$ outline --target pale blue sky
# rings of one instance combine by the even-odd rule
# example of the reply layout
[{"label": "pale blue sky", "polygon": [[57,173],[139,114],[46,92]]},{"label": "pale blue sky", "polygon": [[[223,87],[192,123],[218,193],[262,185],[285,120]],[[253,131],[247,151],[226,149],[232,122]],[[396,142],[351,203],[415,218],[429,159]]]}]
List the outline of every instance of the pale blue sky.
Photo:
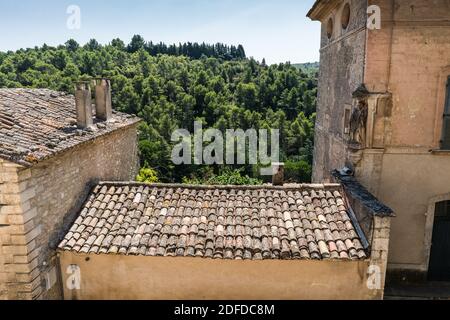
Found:
[{"label": "pale blue sky", "polygon": [[[253,56],[260,61],[264,56],[269,64],[289,61],[293,63],[319,61],[319,38],[320,28],[319,23],[310,21],[305,15],[315,0],[68,0],[0,0],[0,29],[2,33],[0,40],[0,51],[14,50],[24,47],[32,47],[46,43],[50,45],[62,44],[71,37],[83,44],[93,37],[101,43],[107,43],[114,38],[118,37],[128,44],[133,34],[140,34],[148,41],[174,43],[192,41],[212,43],[243,44],[248,56]],[[69,16],[66,12],[68,5],[78,5],[81,10],[81,30],[69,30],[65,24]]]}]

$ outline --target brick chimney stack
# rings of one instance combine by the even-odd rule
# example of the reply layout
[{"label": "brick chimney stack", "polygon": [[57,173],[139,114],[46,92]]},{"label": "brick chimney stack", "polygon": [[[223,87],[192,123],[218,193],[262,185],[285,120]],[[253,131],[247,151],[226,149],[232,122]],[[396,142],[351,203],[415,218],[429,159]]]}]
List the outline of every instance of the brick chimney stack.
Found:
[{"label": "brick chimney stack", "polygon": [[272,183],[274,186],[282,186],[284,183],[284,163],[273,163],[272,166],[273,170]]},{"label": "brick chimney stack", "polygon": [[95,87],[95,96],[96,114],[96,118],[100,120],[107,121],[112,118],[112,113],[111,90],[110,79],[94,79]]},{"label": "brick chimney stack", "polygon": [[76,83],[75,90],[75,98],[77,117],[77,126],[83,129],[91,127],[93,124],[92,108],[91,91],[90,87],[89,82],[84,81]]}]

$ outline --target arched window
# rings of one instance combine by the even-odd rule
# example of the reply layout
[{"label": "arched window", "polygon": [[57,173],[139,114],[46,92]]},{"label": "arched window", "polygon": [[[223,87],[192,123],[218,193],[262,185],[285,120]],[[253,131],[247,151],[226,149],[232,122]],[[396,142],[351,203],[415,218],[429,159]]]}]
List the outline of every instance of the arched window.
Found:
[{"label": "arched window", "polygon": [[333,19],[330,17],[327,23],[327,35],[328,39],[331,39],[332,38],[334,26]]},{"label": "arched window", "polygon": [[344,30],[347,29],[348,26],[350,21],[350,14],[351,16],[350,6],[348,2],[344,7],[342,11],[341,19],[341,23],[342,27]]}]

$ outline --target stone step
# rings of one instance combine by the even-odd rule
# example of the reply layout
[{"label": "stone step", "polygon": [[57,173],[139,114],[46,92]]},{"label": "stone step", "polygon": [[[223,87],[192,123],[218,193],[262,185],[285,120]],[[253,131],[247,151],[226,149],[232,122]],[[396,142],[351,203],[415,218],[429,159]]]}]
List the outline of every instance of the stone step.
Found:
[{"label": "stone step", "polygon": [[424,283],[388,285],[385,289],[385,300],[402,300],[406,299],[411,300],[450,300],[450,283],[446,282],[424,282]]}]

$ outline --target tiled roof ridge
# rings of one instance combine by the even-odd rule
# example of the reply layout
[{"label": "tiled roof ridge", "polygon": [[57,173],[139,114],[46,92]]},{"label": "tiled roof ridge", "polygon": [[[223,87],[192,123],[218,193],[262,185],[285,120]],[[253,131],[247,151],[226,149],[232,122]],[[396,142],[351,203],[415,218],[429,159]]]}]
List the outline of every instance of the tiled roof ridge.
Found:
[{"label": "tiled roof ridge", "polygon": [[64,91],[60,91],[48,88],[29,88],[25,87],[21,88],[17,87],[15,88],[0,88],[0,92],[3,91],[3,92],[12,91],[22,91],[35,92],[44,91],[51,92],[55,92],[61,94],[68,95],[70,94]]},{"label": "tiled roof ridge", "polygon": [[228,190],[232,189],[243,190],[258,190],[262,189],[275,190],[291,190],[308,189],[319,190],[328,189],[341,191],[343,186],[339,183],[332,183],[316,184],[312,183],[292,184],[287,184],[280,186],[275,186],[270,184],[254,185],[213,185],[199,184],[167,183],[151,183],[132,181],[101,181],[96,184],[96,186],[143,186],[157,188],[174,188],[197,189],[213,189]]}]

